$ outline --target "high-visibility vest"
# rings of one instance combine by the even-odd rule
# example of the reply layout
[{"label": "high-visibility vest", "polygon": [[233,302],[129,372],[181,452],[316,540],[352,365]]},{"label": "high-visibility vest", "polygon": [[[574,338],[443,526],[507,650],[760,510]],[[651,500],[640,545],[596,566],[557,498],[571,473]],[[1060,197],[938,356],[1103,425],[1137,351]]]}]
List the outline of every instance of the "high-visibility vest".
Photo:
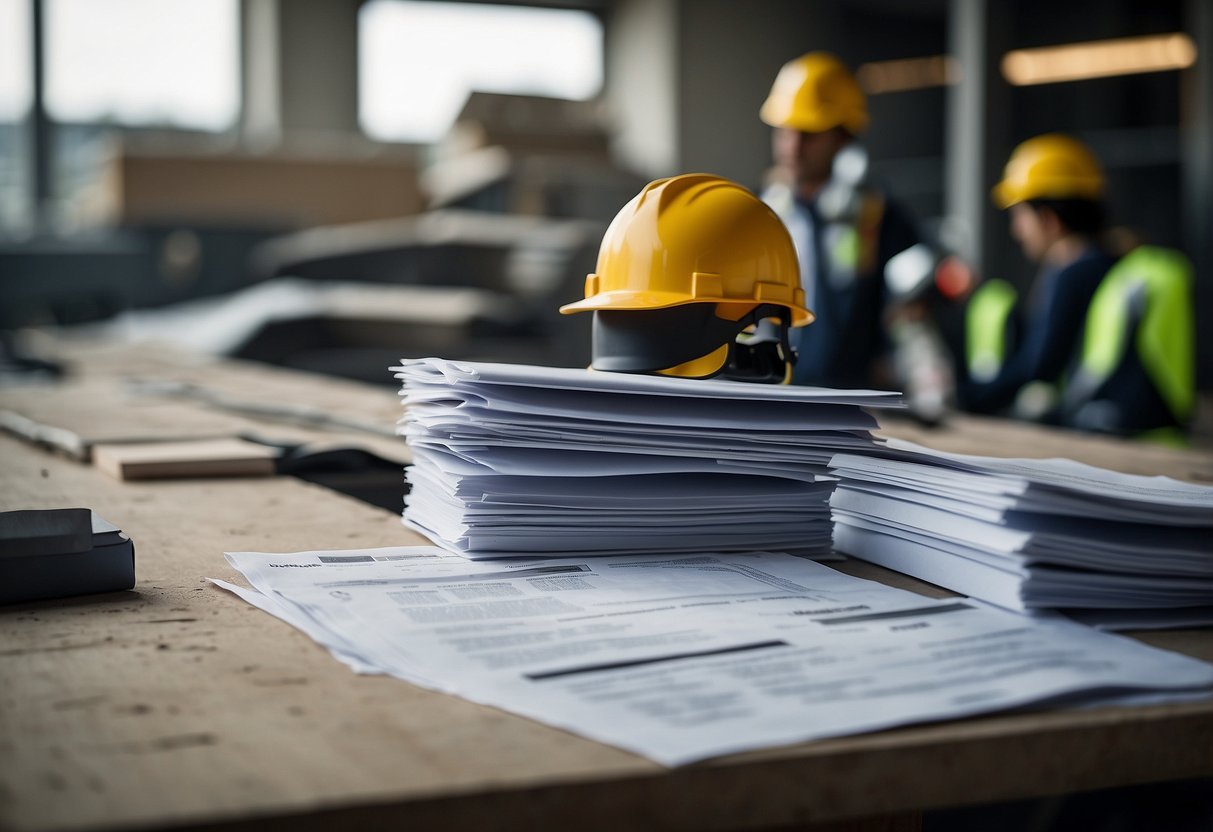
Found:
[{"label": "high-visibility vest", "polygon": [[[1020,300],[1018,291],[1008,282],[1000,279],[991,279],[981,285],[971,298],[966,308],[965,329],[966,369],[972,382],[983,383],[997,378],[1013,350],[1018,347],[1015,343],[1017,316]],[[1019,390],[1006,413],[1013,418],[1035,421],[1047,420],[1055,410],[1064,379],[1034,380],[1024,384]]]},{"label": "high-visibility vest", "polygon": [[[1063,405],[1069,420],[1082,427],[1081,411],[1101,407],[1116,430],[1141,435],[1156,429],[1181,428],[1189,422],[1195,409],[1195,322],[1192,264],[1177,250],[1154,246],[1140,246],[1122,257],[1109,271],[1094,294],[1088,311],[1079,360],[1067,383]],[[1141,403],[1123,389],[1125,380],[1140,369],[1170,416],[1164,421],[1141,411]],[[1144,438],[1175,438],[1165,433]]]},{"label": "high-visibility vest", "polygon": [[973,294],[969,300],[965,312],[965,342],[966,364],[969,377],[975,382],[987,382],[997,377],[1008,356],[1011,319],[1018,301],[1018,292],[1009,282],[999,279],[992,279],[983,283]]}]

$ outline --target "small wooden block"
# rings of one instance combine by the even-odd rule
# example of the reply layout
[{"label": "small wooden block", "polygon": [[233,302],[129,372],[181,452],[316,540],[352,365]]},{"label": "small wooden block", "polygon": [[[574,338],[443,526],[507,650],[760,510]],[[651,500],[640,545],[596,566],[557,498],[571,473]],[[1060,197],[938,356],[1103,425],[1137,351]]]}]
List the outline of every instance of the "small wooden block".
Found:
[{"label": "small wooden block", "polygon": [[201,440],[114,444],[98,444],[93,447],[92,458],[97,468],[120,480],[214,477],[238,477],[271,476],[275,471],[276,449],[236,438]]}]

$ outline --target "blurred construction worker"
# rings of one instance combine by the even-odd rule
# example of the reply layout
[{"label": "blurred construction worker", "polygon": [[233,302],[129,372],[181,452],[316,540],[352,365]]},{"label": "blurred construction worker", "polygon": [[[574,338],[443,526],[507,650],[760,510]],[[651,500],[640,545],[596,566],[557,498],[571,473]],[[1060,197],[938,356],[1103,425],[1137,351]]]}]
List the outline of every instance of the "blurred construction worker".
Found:
[{"label": "blurred construction worker", "polygon": [[817,313],[814,325],[793,331],[793,344],[799,354],[792,383],[836,387],[888,386],[893,383],[888,356],[890,341],[885,329],[889,292],[883,275],[889,259],[920,242],[915,228],[903,211],[867,182],[867,157],[854,141],[868,126],[867,99],[852,74],[835,55],[813,51],[783,65],[759,114],[763,121],[774,128],[772,142],[775,170],[772,182],[761,195],[787,225],[797,250],[807,305]]},{"label": "blurred construction worker", "polygon": [[995,205],[1008,212],[1011,233],[1026,257],[1040,268],[1025,305],[1019,303],[1016,290],[1001,279],[989,281],[970,300],[966,321],[968,380],[960,389],[962,406],[974,412],[1004,414],[1023,419],[1053,421],[1059,402],[1059,383],[1077,355],[1091,298],[1115,260],[1098,243],[1105,221],[1103,172],[1095,156],[1082,142],[1061,134],[1046,134],[1025,141],[1015,149],[1005,167],[1004,177],[991,191]]}]

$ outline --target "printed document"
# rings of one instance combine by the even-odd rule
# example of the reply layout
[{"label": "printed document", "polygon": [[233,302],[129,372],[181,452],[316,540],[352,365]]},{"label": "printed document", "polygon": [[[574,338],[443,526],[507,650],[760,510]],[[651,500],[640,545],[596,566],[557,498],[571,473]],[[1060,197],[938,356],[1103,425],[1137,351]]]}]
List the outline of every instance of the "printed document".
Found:
[{"label": "printed document", "polygon": [[297,626],[357,671],[384,673],[506,710],[642,754],[667,765],[680,765],[724,753],[1033,705],[1107,703],[1132,694],[1184,697],[1213,694],[1213,666],[1059,619],[1032,620],[960,598],[937,600],[845,575],[809,560],[782,554],[683,555],[469,561],[434,547],[293,553],[228,553],[228,559],[253,585],[241,597]]}]

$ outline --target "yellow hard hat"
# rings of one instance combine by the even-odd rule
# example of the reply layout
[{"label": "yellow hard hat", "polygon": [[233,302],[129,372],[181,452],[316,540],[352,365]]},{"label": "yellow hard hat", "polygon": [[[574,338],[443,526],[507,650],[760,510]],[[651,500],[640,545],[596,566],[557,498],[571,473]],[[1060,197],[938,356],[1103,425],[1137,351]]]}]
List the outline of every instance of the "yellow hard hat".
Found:
[{"label": "yellow hard hat", "polygon": [[808,53],[785,64],[779,72],[770,92],[760,111],[761,120],[771,126],[789,128],[805,132],[822,132],[841,126],[853,135],[862,134],[869,122],[866,97],[852,74],[840,60],[830,53],[818,51]]},{"label": "yellow hard hat", "polygon": [[1060,133],[1052,133],[1031,138],[1016,147],[1006,165],[1003,178],[991,191],[994,203],[1003,210],[1017,203],[1033,199],[1080,199],[1099,200],[1104,192],[1104,177],[1098,160],[1088,147],[1076,139]]},{"label": "yellow hard hat", "polygon": [[[709,174],[688,174],[651,182],[619,211],[602,239],[596,270],[585,279],[585,299],[560,307],[563,314],[594,310],[595,369],[704,377],[721,372],[735,350],[734,337],[759,319],[777,315],[785,327],[807,325],[815,317],[806,307],[795,248],[784,224],[766,204],[741,184]],[[791,362],[785,336],[782,346]]]},{"label": "yellow hard hat", "polygon": [[797,257],[788,231],[776,214],[752,192],[733,181],[707,174],[686,174],[651,182],[618,213],[603,236],[596,271],[585,279],[585,299],[560,308],[566,314],[589,310],[656,309],[692,303],[711,303],[735,307],[738,315],[758,304],[773,304],[790,308],[793,326],[809,324],[814,316],[806,307]]}]

